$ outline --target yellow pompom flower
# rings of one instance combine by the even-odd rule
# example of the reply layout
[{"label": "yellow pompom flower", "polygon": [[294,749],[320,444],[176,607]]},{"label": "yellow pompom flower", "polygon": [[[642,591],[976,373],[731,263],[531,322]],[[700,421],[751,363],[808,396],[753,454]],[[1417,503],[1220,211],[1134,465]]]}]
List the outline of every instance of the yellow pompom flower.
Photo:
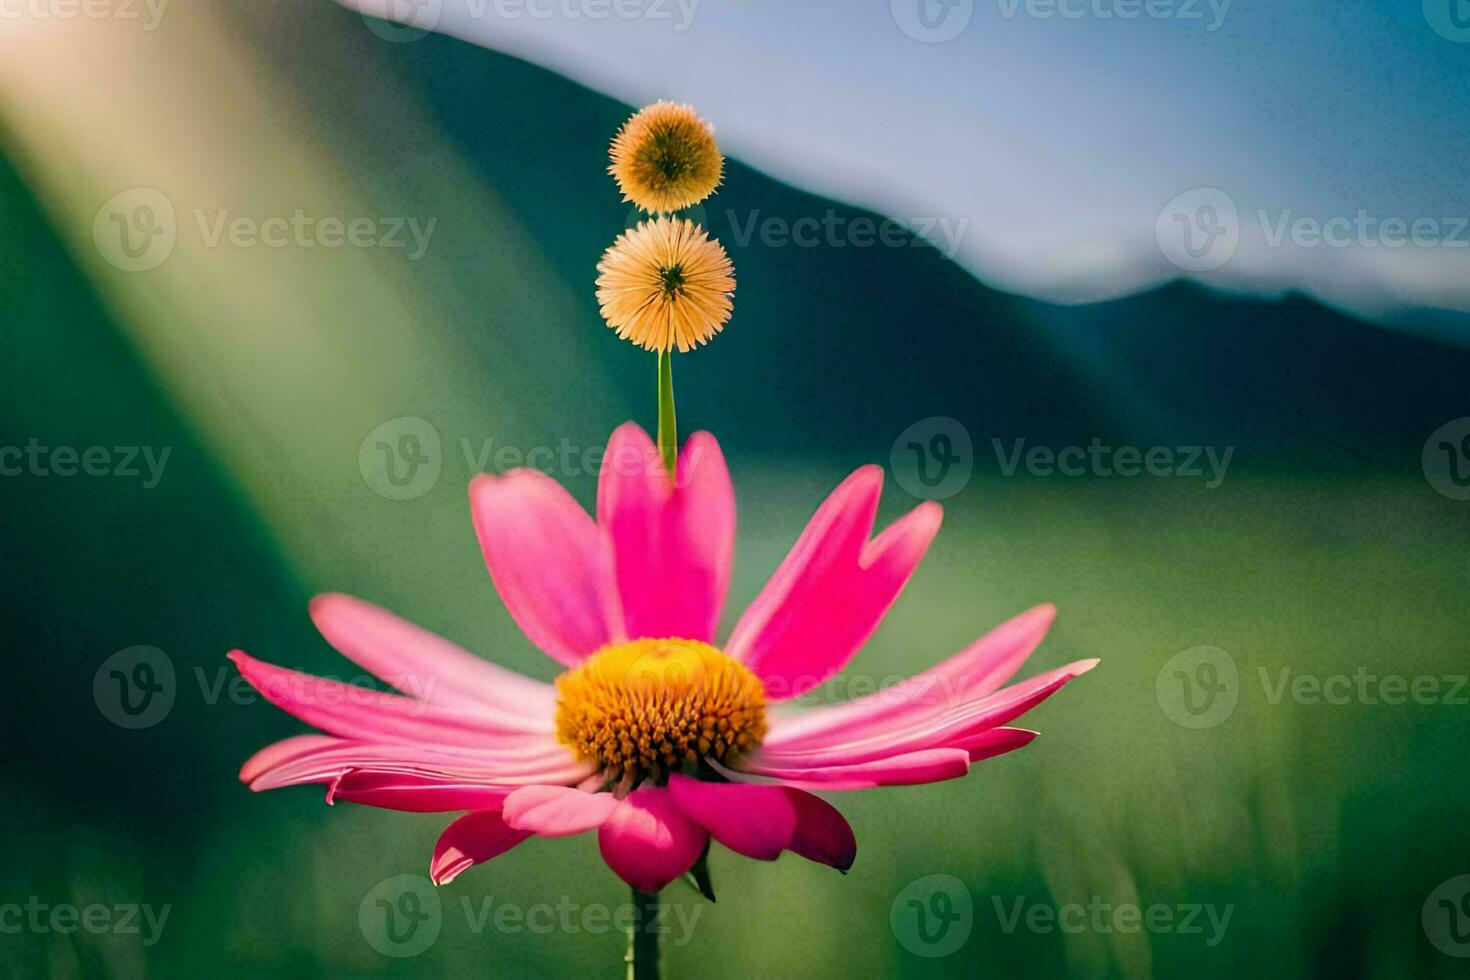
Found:
[{"label": "yellow pompom flower", "polygon": [[687,219],[659,216],[618,237],[598,264],[597,297],[605,321],[620,336],[647,350],[665,353],[676,348],[682,353],[705,343],[722,329],[732,313],[733,266],[723,247],[701,228]]},{"label": "yellow pompom flower", "polygon": [[661,101],[641,110],[628,120],[612,141],[610,153],[612,163],[609,169],[626,199],[647,212],[671,212],[692,206],[710,195],[720,183],[723,175],[723,159],[710,127],[690,106]]}]

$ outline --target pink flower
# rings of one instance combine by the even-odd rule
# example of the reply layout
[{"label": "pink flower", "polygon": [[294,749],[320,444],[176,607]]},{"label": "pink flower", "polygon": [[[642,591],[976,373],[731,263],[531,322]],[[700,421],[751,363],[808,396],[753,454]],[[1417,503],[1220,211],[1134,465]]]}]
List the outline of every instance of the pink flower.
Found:
[{"label": "pink flower", "polygon": [[821,505],[784,561],[720,647],[712,646],[727,588],[735,534],[735,499],[721,450],[708,432],[690,437],[680,457],[678,485],[671,484],[646,433],[630,422],[613,433],[602,467],[594,522],[553,479],[529,469],[475,479],[469,488],[474,522],[493,582],[511,615],[531,641],[567,668],[554,686],[509,672],[373,605],[344,595],[323,595],[311,602],[311,618],[334,648],[405,694],[377,692],[272,666],[237,650],[229,655],[245,678],[274,704],[325,733],[298,736],[267,746],[244,764],[239,777],[256,791],[306,783],[326,784],[328,799],[409,811],[467,811],[446,828],[434,850],[430,876],[440,884],[536,835],[554,837],[595,830],[608,867],[637,889],[653,893],[691,869],[711,838],[745,856],[771,861],[785,849],[845,871],[856,857],[854,832],[834,807],[811,793],[934,782],[965,775],[971,763],[1022,747],[1036,733],[1005,726],[1097,662],[1084,660],[1002,688],[1046,634],[1056,612],[1049,604],[1024,612],[923,674],[844,703],[794,713],[768,712],[769,704],[800,696],[836,675],[873,632],[919,563],[942,521],[938,504],[926,502],[871,537],[883,476],[876,465],[857,469]]}]

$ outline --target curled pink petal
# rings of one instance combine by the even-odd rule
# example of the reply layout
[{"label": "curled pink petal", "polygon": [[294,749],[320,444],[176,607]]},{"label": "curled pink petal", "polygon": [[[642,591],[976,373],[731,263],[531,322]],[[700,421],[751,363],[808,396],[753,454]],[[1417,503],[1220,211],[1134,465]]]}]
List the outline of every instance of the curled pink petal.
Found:
[{"label": "curled pink petal", "polygon": [[578,761],[561,745],[546,749],[529,748],[499,752],[450,751],[426,745],[376,744],[333,739],[334,743],[303,752],[255,774],[249,785],[256,792],[293,785],[330,782],[353,770],[414,775],[446,783],[462,782],[498,786],[516,786],[542,782],[568,784],[584,779],[594,767]]},{"label": "curled pink petal", "polygon": [[564,488],[549,477],[534,470],[518,469],[499,477],[482,474],[471,483],[470,496],[475,527],[491,577],[508,611],[529,639],[557,661],[572,667],[601,646],[626,639],[619,603],[610,550],[601,531]]},{"label": "curled pink petal", "polygon": [[271,744],[253,754],[241,767],[237,778],[248,785],[265,772],[313,750],[340,744],[341,740],[332,736],[316,734],[308,734],[291,737]]},{"label": "curled pink petal", "polygon": [[870,541],[882,483],[882,469],[870,465],[853,472],[821,505],[782,564],[734,628],[726,650],[764,680],[768,701],[797,697],[836,674],[871,635],[916,568],[943,521],[940,506],[926,501]]},{"label": "curled pink petal", "polygon": [[812,860],[846,872],[856,856],[856,839],[848,823],[834,807],[809,793],[787,786],[707,782],[675,774],[669,780],[669,792],[680,809],[724,846],[740,854],[759,860],[774,860],[785,849]]},{"label": "curled pink petal", "polygon": [[511,791],[510,787],[446,781],[442,778],[408,773],[348,770],[330,782],[327,797],[327,803],[345,802],[407,812],[435,812],[472,810],[500,806]]},{"label": "curled pink petal", "polygon": [[900,719],[911,721],[943,715],[992,692],[1013,675],[1045,637],[1055,617],[1055,607],[1049,604],[1033,608],[988,632],[965,649],[932,668],[882,690],[840,705],[818,708],[775,724],[765,741],[766,747],[788,749],[833,743],[861,735],[870,726]]},{"label": "curled pink petal", "polygon": [[515,830],[504,823],[498,808],[488,808],[466,814],[453,822],[444,830],[435,847],[430,869],[431,880],[437,885],[446,884],[473,865],[490,860],[511,849],[529,837],[529,833]]},{"label": "curled pink petal", "polygon": [[696,432],[686,442],[677,464],[677,485],[669,479],[653,440],[638,426],[630,421],[614,431],[603,460],[598,491],[598,523],[610,539],[627,635],[632,638],[672,636],[712,642],[728,587],[735,532],[735,503],[729,474],[717,440],[707,432]]},{"label": "curled pink petal", "polygon": [[228,655],[244,678],[273,704],[309,724],[333,735],[375,741],[482,746],[522,733],[506,729],[503,720],[488,712],[451,711],[416,699],[331,680],[272,665],[236,649]]},{"label": "curled pink petal", "polygon": [[1002,727],[989,730],[976,735],[956,740],[950,745],[967,751],[971,763],[995,757],[1025,746],[1035,739],[1038,733],[1030,730]]},{"label": "curled pink petal", "polygon": [[323,594],[313,599],[309,607],[311,618],[326,640],[351,660],[404,693],[430,703],[452,709],[492,711],[506,717],[507,723],[532,731],[550,731],[555,701],[554,687],[501,668],[416,625],[370,603],[342,594]]},{"label": "curled pink petal", "polygon": [[857,764],[805,767],[742,762],[739,771],[728,773],[736,779],[742,775],[764,777],[787,785],[819,790],[855,790],[889,786],[924,784],[958,778],[968,773],[969,757],[965,750],[957,748],[937,748]]},{"label": "curled pink petal", "polygon": [[800,747],[760,748],[749,758],[757,764],[810,766],[825,765],[851,765],[927,748],[942,747],[957,739],[966,738],[1002,725],[1018,717],[1045,700],[1073,679],[1094,667],[1098,660],[1083,660],[1042,674],[1011,686],[949,712],[921,716],[914,720],[900,716],[877,722],[861,731],[858,737],[826,743],[809,742]]},{"label": "curled pink petal", "polygon": [[565,836],[580,833],[601,826],[619,805],[611,793],[590,793],[570,787],[535,785],[518,788],[508,796],[503,807],[503,818],[510,827],[548,837]]},{"label": "curled pink petal", "polygon": [[609,868],[632,887],[647,893],[655,893],[691,869],[703,850],[708,835],[675,804],[666,789],[645,786],[627,795],[599,828],[599,848]]}]

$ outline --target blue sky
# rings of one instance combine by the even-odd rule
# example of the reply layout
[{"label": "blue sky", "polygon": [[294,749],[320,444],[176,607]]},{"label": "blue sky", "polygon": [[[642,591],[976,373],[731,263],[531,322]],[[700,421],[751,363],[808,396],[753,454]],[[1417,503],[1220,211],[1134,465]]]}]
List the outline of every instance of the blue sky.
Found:
[{"label": "blue sky", "polygon": [[691,102],[714,123],[727,153],[792,184],[892,216],[916,227],[947,221],[946,251],[982,279],[1001,288],[1061,301],[1087,301],[1127,294],[1185,274],[1220,288],[1270,293],[1296,288],[1369,316],[1428,308],[1470,310],[1470,139],[1470,0],[1346,4],[1271,0],[810,0],[349,0],[366,10],[384,12],[389,1],[421,24],[530,60],[632,104],[667,98]]}]

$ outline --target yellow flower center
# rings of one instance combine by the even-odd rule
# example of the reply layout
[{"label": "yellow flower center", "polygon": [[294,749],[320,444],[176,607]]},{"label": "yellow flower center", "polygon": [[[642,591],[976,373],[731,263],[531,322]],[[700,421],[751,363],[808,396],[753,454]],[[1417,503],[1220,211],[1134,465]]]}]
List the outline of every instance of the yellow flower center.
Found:
[{"label": "yellow flower center", "polygon": [[745,667],[710,645],[692,639],[644,639],[605,647],[557,679],[556,735],[581,758],[596,764],[608,782],[664,781],[668,773],[707,757],[728,765],[759,744],[766,731],[765,700],[761,681]]},{"label": "yellow flower center", "polygon": [[644,108],[629,119],[615,137],[610,148],[610,170],[625,198],[646,212],[670,212],[689,207],[708,197],[722,181],[723,159],[710,127],[690,106],[661,102]]}]

